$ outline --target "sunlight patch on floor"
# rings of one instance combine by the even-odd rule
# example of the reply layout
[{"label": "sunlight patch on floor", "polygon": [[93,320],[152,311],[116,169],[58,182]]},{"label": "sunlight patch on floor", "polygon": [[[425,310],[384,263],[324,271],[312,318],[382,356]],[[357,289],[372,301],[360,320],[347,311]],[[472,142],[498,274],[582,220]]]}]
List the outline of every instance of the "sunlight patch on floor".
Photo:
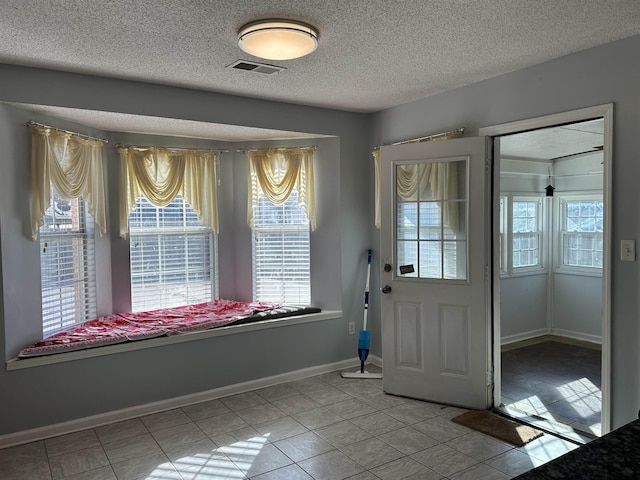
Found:
[{"label": "sunlight patch on floor", "polygon": [[239,441],[227,446],[223,446],[208,452],[197,453],[183,457],[173,463],[175,470],[167,464],[160,465],[148,476],[146,480],[171,480],[175,479],[194,480],[232,480],[245,478],[254,462],[267,442],[268,434],[263,436],[256,436],[245,440]]}]

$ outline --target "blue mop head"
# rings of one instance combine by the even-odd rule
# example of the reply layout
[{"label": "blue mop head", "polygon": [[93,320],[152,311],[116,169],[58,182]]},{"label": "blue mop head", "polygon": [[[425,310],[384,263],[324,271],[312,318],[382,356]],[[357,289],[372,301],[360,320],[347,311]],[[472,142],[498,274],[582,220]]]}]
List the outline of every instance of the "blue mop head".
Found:
[{"label": "blue mop head", "polygon": [[359,334],[358,347],[358,351],[361,362],[365,361],[368,355],[370,347],[370,332],[365,330],[361,330]]}]

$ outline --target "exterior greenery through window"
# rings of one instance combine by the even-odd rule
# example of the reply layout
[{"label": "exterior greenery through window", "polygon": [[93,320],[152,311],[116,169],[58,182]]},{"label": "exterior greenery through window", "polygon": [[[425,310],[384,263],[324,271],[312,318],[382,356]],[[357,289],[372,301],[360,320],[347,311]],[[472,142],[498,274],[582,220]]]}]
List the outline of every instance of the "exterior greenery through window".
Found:
[{"label": "exterior greenery through window", "polygon": [[92,216],[88,214],[86,202],[80,197],[69,200],[64,199],[52,189],[50,205],[45,212],[42,225],[39,229],[42,302],[43,336],[48,336],[72,325],[92,319],[96,316],[96,287],[94,233],[94,222]]},{"label": "exterior greenery through window", "polygon": [[135,208],[129,216],[132,311],[141,311],[206,302],[217,297],[216,238],[210,229],[199,222],[196,214],[189,204],[179,195],[165,207],[156,207],[142,196],[137,199]]},{"label": "exterior greenery through window", "polygon": [[260,195],[254,210],[253,241],[253,296],[255,301],[260,301],[306,305],[311,303],[310,278],[310,227],[308,218],[298,201],[298,192],[294,189],[286,201],[280,205],[275,205],[264,196]]}]

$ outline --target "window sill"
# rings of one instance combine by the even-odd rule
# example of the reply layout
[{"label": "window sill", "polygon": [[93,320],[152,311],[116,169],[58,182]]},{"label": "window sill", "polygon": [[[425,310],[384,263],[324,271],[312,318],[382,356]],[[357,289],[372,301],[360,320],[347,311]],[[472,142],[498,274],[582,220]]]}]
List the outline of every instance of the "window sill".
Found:
[{"label": "window sill", "polygon": [[561,267],[554,270],[554,274],[568,275],[588,277],[602,277],[602,269],[592,269],[576,267],[577,268],[571,268]]},{"label": "window sill", "polygon": [[15,358],[6,361],[6,370],[9,371],[89,358],[174,344],[253,331],[342,318],[342,310],[328,310],[316,313],[255,322],[246,324],[225,326],[203,331],[191,332],[178,335],[160,337],[113,345],[102,346],[94,348],[70,352],[23,359]]},{"label": "window sill", "polygon": [[545,269],[541,268],[528,268],[526,269],[518,270],[514,270],[511,274],[502,272],[500,274],[500,278],[514,278],[541,275],[545,275],[549,272]]}]

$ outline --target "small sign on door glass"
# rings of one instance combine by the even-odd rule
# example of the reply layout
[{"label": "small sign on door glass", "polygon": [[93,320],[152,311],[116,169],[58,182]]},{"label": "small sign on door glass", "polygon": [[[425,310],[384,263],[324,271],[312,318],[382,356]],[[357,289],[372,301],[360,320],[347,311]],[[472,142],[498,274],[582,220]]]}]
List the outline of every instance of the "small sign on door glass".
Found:
[{"label": "small sign on door glass", "polygon": [[403,265],[399,267],[400,271],[400,274],[404,275],[407,274],[413,273],[415,272],[413,264],[408,264],[410,265]]}]

